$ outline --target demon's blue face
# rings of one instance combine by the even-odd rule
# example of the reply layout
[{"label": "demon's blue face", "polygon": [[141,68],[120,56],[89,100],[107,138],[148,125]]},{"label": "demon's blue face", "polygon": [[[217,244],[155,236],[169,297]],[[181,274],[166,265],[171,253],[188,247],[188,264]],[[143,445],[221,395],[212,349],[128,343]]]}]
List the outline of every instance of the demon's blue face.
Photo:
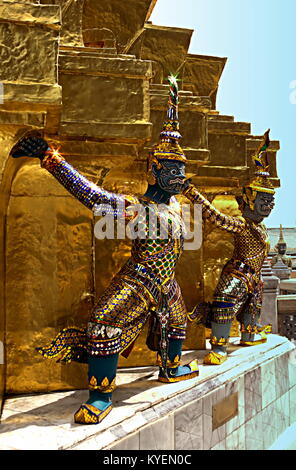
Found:
[{"label": "demon's blue face", "polygon": [[266,193],[262,192],[258,192],[254,203],[254,212],[263,217],[264,218],[268,217],[273,209],[275,204],[274,202],[275,198],[273,194]]},{"label": "demon's blue face", "polygon": [[184,183],[186,178],[185,171],[185,165],[183,162],[171,160],[160,160],[161,168],[157,170],[157,167],[154,163],[152,166],[152,171],[158,185],[161,189],[171,195],[171,196],[179,194],[183,191],[184,187]]}]

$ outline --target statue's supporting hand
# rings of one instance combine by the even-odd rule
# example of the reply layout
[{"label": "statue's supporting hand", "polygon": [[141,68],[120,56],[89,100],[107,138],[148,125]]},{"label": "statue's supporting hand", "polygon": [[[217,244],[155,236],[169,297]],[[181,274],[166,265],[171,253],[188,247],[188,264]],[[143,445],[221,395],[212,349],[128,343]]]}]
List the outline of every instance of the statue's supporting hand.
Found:
[{"label": "statue's supporting hand", "polygon": [[47,142],[43,138],[39,136],[33,136],[29,137],[25,137],[18,142],[12,150],[11,154],[13,158],[26,157],[39,158],[42,160],[45,156],[46,151],[49,150],[49,146]]}]

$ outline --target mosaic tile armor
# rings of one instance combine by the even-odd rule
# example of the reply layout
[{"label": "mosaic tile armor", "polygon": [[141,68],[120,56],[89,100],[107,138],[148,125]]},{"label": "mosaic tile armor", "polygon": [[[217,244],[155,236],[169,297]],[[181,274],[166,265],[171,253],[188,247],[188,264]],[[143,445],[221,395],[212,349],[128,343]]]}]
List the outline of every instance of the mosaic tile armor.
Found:
[{"label": "mosaic tile armor", "polygon": [[[152,310],[156,309],[165,294],[168,308],[168,339],[185,339],[187,313],[178,282],[174,279],[176,265],[183,250],[184,234],[184,226],[179,213],[179,206],[174,197],[169,207],[164,204],[160,206],[149,199],[113,194],[102,189],[87,180],[59,155],[51,154],[42,159],[42,167],[46,169],[74,196],[87,207],[96,212],[102,206],[104,214],[113,214],[115,218],[122,217],[128,222],[138,223],[139,237],[132,241],[131,257],[115,277],[110,285],[99,299],[85,329],[69,328],[62,331],[49,347],[38,349],[46,357],[60,356],[62,361],[67,362],[74,360],[85,362],[87,355],[106,356],[130,350]],[[161,238],[163,231],[167,227],[167,238]]]}]

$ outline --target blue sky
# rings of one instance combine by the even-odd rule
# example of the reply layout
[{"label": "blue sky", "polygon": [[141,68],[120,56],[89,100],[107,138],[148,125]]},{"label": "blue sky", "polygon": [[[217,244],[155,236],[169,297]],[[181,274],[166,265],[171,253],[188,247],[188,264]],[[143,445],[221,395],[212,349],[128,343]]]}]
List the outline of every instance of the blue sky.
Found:
[{"label": "blue sky", "polygon": [[278,154],[278,171],[282,186],[277,192],[275,209],[265,224],[270,227],[277,227],[281,223],[286,227],[296,226],[296,157],[295,146],[296,122],[296,0],[158,0],[151,18],[154,24],[188,28],[194,30],[189,53],[227,57],[228,59],[220,84],[217,105],[217,109],[223,114],[234,115],[237,121],[251,122],[252,126],[252,134],[262,135],[267,128],[271,127],[271,139],[281,141],[281,150]]}]

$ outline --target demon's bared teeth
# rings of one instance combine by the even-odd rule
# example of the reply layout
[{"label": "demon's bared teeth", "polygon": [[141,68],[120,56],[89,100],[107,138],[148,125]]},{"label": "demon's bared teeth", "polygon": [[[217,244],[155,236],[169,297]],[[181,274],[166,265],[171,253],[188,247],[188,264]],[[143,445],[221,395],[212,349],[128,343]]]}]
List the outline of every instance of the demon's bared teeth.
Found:
[{"label": "demon's bared teeth", "polygon": [[175,179],[170,182],[170,184],[177,184],[175,183],[183,184],[183,180],[178,178]]}]

